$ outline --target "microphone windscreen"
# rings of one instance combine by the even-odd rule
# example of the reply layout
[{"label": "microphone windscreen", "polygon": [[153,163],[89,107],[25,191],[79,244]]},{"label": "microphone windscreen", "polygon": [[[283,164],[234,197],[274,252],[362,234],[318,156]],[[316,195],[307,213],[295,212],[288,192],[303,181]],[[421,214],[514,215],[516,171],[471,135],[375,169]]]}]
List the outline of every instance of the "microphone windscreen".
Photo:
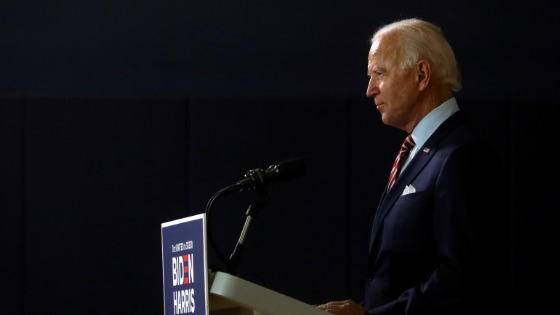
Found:
[{"label": "microphone windscreen", "polygon": [[304,160],[300,158],[294,158],[286,160],[279,162],[276,166],[277,170],[277,174],[276,179],[286,181],[298,178],[304,176],[306,173],[306,166]]}]

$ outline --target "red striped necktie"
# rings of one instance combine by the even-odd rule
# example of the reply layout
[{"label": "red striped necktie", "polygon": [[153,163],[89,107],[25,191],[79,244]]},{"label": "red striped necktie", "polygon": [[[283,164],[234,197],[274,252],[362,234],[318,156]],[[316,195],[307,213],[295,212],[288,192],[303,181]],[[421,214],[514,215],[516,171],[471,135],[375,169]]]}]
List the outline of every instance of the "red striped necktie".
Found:
[{"label": "red striped necktie", "polygon": [[399,174],[402,166],[406,160],[409,154],[411,149],[416,145],[413,139],[411,134],[409,134],[403,143],[401,147],[397,157],[394,162],[390,175],[389,182],[387,187],[387,191],[389,191]]}]

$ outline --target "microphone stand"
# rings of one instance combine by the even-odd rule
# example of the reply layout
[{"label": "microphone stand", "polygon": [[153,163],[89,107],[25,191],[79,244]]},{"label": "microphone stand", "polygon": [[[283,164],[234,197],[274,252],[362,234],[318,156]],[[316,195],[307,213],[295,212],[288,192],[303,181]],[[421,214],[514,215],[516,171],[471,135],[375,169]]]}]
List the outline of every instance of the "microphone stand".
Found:
[{"label": "microphone stand", "polygon": [[254,218],[256,218],[260,209],[270,204],[270,202],[266,188],[262,186],[258,186],[254,189],[258,195],[258,199],[252,202],[249,206],[245,214],[246,218],[244,225],[237,243],[233,251],[230,256],[228,266],[228,270],[230,274],[236,274],[236,269],[239,263],[240,258],[244,245],[245,240],[250,226]]}]

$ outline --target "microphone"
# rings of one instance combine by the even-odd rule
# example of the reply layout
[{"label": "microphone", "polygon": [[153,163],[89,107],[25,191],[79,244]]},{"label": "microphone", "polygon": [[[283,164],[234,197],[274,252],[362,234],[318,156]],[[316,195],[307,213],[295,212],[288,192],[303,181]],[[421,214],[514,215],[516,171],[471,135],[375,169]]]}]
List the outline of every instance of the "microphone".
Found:
[{"label": "microphone", "polygon": [[290,159],[284,160],[271,165],[264,170],[259,168],[248,171],[244,176],[245,178],[236,182],[230,186],[225,188],[221,193],[228,193],[264,186],[273,181],[289,181],[304,176],[306,172],[306,167],[302,158],[292,158]]}]

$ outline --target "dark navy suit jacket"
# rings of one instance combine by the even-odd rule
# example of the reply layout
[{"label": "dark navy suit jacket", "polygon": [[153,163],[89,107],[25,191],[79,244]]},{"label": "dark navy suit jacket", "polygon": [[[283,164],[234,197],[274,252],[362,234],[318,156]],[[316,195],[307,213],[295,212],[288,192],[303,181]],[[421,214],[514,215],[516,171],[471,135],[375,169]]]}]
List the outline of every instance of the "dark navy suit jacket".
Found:
[{"label": "dark navy suit jacket", "polygon": [[[465,116],[459,111],[446,120],[423,145],[400,175],[389,192],[384,193],[377,209],[371,233],[368,267],[368,278],[366,282],[364,304],[370,314],[471,314],[476,313],[507,314],[504,304],[507,294],[507,233],[509,222],[507,198],[505,194],[507,183],[502,163],[497,159],[494,151],[484,146],[469,127]],[[402,195],[406,185],[412,185],[416,192]]]}]

